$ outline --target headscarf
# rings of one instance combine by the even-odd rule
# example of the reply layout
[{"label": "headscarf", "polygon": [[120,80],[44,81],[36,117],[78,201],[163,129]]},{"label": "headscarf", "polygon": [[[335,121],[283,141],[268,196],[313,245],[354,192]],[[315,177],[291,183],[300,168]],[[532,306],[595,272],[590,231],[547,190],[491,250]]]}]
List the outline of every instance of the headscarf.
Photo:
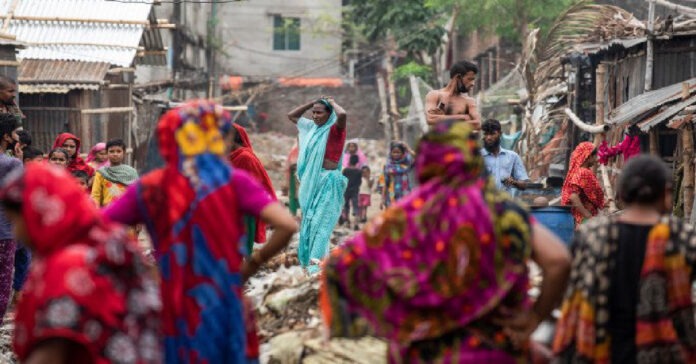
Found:
[{"label": "headscarf", "polygon": [[182,363],[192,361],[215,363],[222,362],[241,363],[258,354],[258,344],[254,333],[248,332],[245,324],[240,267],[246,250],[243,240],[244,227],[238,205],[238,196],[231,182],[235,172],[224,159],[225,147],[223,135],[231,131],[231,117],[220,105],[204,100],[195,100],[168,111],[160,120],[157,127],[157,136],[161,155],[166,163],[165,167],[147,174],[137,183],[138,198],[157,252],[157,258],[162,274],[162,299],[167,303],[163,309],[163,333],[165,337],[165,354],[167,363]]},{"label": "headscarf", "polygon": [[[562,205],[571,205],[570,196],[574,193],[579,193],[581,200],[594,216],[604,207],[604,193],[593,171],[583,166],[595,149],[594,143],[589,142],[582,142],[576,148],[571,155],[567,176],[562,189],[561,200]],[[574,211],[576,226],[582,222],[582,217],[578,211]]]},{"label": "headscarf", "polygon": [[[233,124],[236,131],[240,136],[242,141],[242,146],[236,149],[230,153],[229,158],[231,165],[235,168],[246,171],[262,185],[273,199],[277,199],[273,185],[269,176],[263,165],[253,151],[249,137],[245,129],[237,124]],[[266,224],[260,218],[256,218],[256,230],[254,242],[261,243],[266,241]]]},{"label": "headscarf", "polygon": [[320,302],[325,321],[335,336],[361,335],[365,321],[375,333],[389,341],[389,354],[392,362],[410,360],[422,354],[417,343],[428,343],[432,357],[425,362],[448,361],[445,356],[456,357],[453,348],[475,351],[481,334],[490,339],[488,344],[498,350],[511,351],[511,347],[502,329],[489,322],[488,317],[501,305],[517,309],[527,304],[527,291],[528,280],[526,262],[530,255],[530,229],[527,212],[508,195],[495,189],[494,182],[481,176],[484,166],[479,144],[470,127],[464,123],[444,122],[433,127],[420,142],[417,155],[417,172],[421,185],[409,195],[369,222],[362,231],[334,250],[326,264]]},{"label": "headscarf", "polygon": [[21,360],[25,360],[40,343],[52,338],[62,338],[77,342],[86,348],[93,363],[109,362],[160,363],[159,316],[160,303],[155,282],[148,278],[147,269],[135,243],[123,227],[106,221],[83,190],[63,168],[32,162],[26,166],[26,170],[11,175],[0,193],[0,199],[21,207],[21,212],[34,252],[31,272],[20,300],[15,321],[14,349]]},{"label": "headscarf", "polygon": [[[408,153],[406,148],[401,143],[395,142],[390,143],[389,154],[384,170],[384,178],[385,188],[387,189],[385,205],[388,206],[410,193],[412,188],[411,184],[411,172],[414,166],[414,161],[412,156]],[[391,150],[395,148],[402,150],[403,157],[399,160],[394,160],[391,156]]]},{"label": "headscarf", "polygon": [[90,166],[97,170],[101,168],[109,165],[110,163],[108,159],[103,162],[97,162],[96,157],[97,153],[106,150],[106,143],[101,142],[93,146],[90,151],[85,161]]},{"label": "headscarf", "polygon": [[368,164],[368,159],[362,151],[359,146],[358,139],[353,139],[346,142],[345,149],[343,157],[343,168],[349,167],[351,154],[348,150],[348,146],[352,144],[356,146],[356,151],[355,153],[358,157],[358,163],[356,167],[359,168]]},{"label": "headscarf", "polygon": [[80,151],[81,143],[80,139],[73,134],[69,133],[63,133],[57,136],[52,149],[58,148],[62,148],[64,143],[68,140],[73,139],[76,143],[76,151],[74,156],[72,157],[69,156],[69,163],[67,167],[69,171],[80,170],[86,172],[90,178],[94,175],[94,169],[85,162],[80,156]]}]

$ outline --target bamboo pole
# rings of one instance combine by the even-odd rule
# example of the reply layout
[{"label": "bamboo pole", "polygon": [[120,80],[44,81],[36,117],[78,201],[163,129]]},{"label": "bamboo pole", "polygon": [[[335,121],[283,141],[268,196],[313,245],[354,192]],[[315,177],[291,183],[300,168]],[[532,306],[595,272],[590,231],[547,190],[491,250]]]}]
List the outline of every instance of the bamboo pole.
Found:
[{"label": "bamboo pole", "polygon": [[649,132],[649,148],[650,154],[659,157],[658,144],[658,137],[656,128],[652,128]]},{"label": "bamboo pole", "polygon": [[645,78],[644,91],[648,91],[652,90],[653,71],[654,61],[654,33],[655,13],[655,0],[649,0],[649,11],[647,29],[646,59],[646,65]]},{"label": "bamboo pole", "polygon": [[81,110],[82,115],[91,114],[103,114],[120,113],[124,113],[131,112],[135,109],[131,106],[127,107],[111,107],[101,108],[85,109]]},{"label": "bamboo pole", "polygon": [[694,200],[694,184],[696,176],[694,170],[694,150],[693,127],[691,123],[689,122],[680,129],[682,140],[683,156],[683,169],[684,175],[682,185],[683,190],[684,212],[684,217],[687,218],[691,217]]},{"label": "bamboo pole", "polygon": [[35,21],[58,22],[67,22],[90,23],[107,23],[116,24],[139,25],[150,25],[150,22],[146,20],[142,21],[134,20],[115,20],[107,19],[85,18],[59,17],[26,16],[19,16],[15,15],[11,17],[16,20]]},{"label": "bamboo pole", "polygon": [[385,84],[384,79],[382,74],[378,73],[376,79],[381,108],[380,113],[381,114],[380,121],[383,124],[385,137],[388,146],[392,141],[391,126],[390,126],[388,110],[388,103]]},{"label": "bamboo pole", "polygon": [[396,89],[394,81],[393,76],[394,71],[392,62],[388,50],[385,54],[385,67],[387,79],[387,84],[389,99],[389,112],[391,117],[390,122],[392,130],[392,134],[395,140],[400,140],[400,132],[399,127],[397,123],[399,116],[396,94]]},{"label": "bamboo pole", "polygon": [[[604,127],[605,123],[604,121],[605,111],[605,89],[607,69],[607,64],[599,64],[596,71],[596,126]],[[604,164],[599,167],[599,168],[604,190],[609,197],[609,208],[610,212],[618,211],[614,200],[615,196],[610,180],[609,172]],[[597,133],[595,136],[595,145],[599,145],[601,134]]]}]

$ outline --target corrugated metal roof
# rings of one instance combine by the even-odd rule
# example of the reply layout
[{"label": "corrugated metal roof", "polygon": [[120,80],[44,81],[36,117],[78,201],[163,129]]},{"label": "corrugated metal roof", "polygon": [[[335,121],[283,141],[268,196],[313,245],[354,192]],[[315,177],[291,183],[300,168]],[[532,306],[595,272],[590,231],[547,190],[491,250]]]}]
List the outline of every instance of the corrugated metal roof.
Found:
[{"label": "corrugated metal roof", "polygon": [[28,59],[24,59],[20,64],[18,74],[18,81],[21,83],[67,83],[80,84],[87,83],[99,85],[104,79],[110,67],[110,63],[104,63],[77,61],[44,60]]},{"label": "corrugated metal roof", "polygon": [[[657,90],[644,93],[629,100],[612,111],[607,118],[606,123],[619,125],[631,122],[632,123],[638,122],[644,119],[652,112],[656,109],[666,104],[681,99],[682,95],[682,84],[678,83]],[[696,92],[696,78],[684,81],[688,83],[690,88],[690,93]]]},{"label": "corrugated metal roof", "polygon": [[691,97],[683,101],[674,104],[670,106],[651,116],[638,124],[641,130],[645,132],[649,130],[653,127],[660,124],[665,121],[671,118],[687,107],[691,105],[696,104],[696,96],[691,96]]},{"label": "corrugated metal roof", "polygon": [[[17,39],[28,44],[27,48],[19,52],[18,59],[39,59],[70,60],[94,62],[104,62],[123,67],[129,67],[133,61],[152,7],[152,3],[137,2],[118,2],[102,0],[19,0],[9,24],[8,33],[15,35]],[[0,18],[12,10],[13,0],[0,0]],[[70,19],[75,21],[55,20],[49,19]]]},{"label": "corrugated metal roof", "polygon": [[575,50],[586,54],[592,54],[609,49],[613,46],[620,46],[627,49],[638,45],[646,42],[648,37],[636,37],[638,38],[616,39],[612,39],[605,42],[595,43],[584,43],[573,46]]},{"label": "corrugated metal roof", "polygon": [[54,93],[65,94],[71,91],[76,89],[89,90],[99,90],[100,85],[96,84],[74,84],[70,83],[64,84],[24,84],[20,83],[18,89],[19,93],[29,94],[34,93]]}]

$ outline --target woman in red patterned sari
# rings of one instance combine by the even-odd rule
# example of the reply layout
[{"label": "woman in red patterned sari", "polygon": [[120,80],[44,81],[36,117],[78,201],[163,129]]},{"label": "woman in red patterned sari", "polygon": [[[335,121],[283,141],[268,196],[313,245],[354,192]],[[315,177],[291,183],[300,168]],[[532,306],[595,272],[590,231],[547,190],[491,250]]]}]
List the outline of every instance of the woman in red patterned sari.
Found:
[{"label": "woman in red patterned sari", "polygon": [[592,217],[597,216],[600,210],[604,208],[605,204],[605,197],[601,186],[596,176],[591,168],[597,164],[597,150],[593,144],[589,142],[582,142],[576,148],[571,155],[568,173],[562,189],[561,200],[561,204],[572,206],[572,211],[576,227],[577,228],[586,220]]},{"label": "woman in red patterned sari", "polygon": [[33,163],[26,166],[26,170],[10,175],[0,194],[0,200],[7,215],[13,224],[15,236],[32,249],[34,257],[30,273],[17,308],[14,337],[14,351],[22,363],[88,363],[95,364],[118,363],[161,363],[159,312],[161,306],[156,283],[146,274],[147,268],[135,242],[123,227],[106,221],[83,190],[65,169],[45,164]]}]

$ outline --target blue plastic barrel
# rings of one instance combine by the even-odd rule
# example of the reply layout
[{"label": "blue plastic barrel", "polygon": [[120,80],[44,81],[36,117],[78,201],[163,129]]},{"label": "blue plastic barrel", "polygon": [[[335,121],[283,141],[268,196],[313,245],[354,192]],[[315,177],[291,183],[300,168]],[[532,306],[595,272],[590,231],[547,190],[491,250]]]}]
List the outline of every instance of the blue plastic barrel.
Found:
[{"label": "blue plastic barrel", "polygon": [[548,207],[532,207],[531,213],[537,221],[550,230],[556,235],[568,246],[571,244],[574,232],[574,220],[569,206],[550,206]]}]

